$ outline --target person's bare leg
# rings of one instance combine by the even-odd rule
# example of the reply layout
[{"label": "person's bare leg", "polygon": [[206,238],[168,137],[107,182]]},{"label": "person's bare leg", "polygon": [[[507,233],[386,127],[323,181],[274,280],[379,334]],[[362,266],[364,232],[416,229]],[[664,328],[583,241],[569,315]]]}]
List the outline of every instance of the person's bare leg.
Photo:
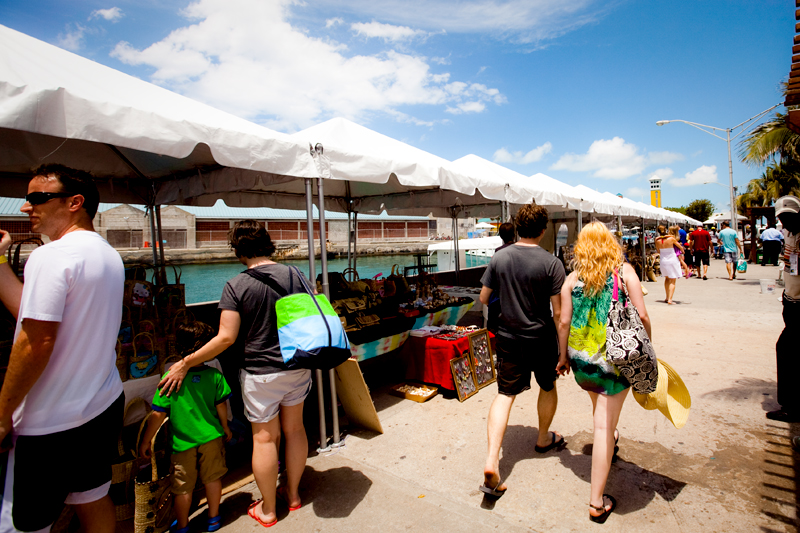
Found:
[{"label": "person's bare leg", "polygon": [[664,284],[665,294],[665,302],[669,302],[670,297],[669,290],[669,286],[670,278],[666,277],[665,278]]},{"label": "person's bare leg", "polygon": [[304,471],[308,454],[308,442],[303,420],[303,403],[293,406],[281,406],[280,417],[285,442],[286,478],[286,489],[287,504],[293,508],[302,505],[298,490],[301,477]]},{"label": "person's bare leg", "polygon": [[726,267],[728,274],[729,280],[732,279],[733,279],[733,263],[726,263]]},{"label": "person's bare leg", "polygon": [[190,508],[191,506],[192,494],[191,492],[187,494],[176,494],[174,497],[174,509],[177,521],[177,526],[180,530],[188,525]]},{"label": "person's bare leg", "polygon": [[113,533],[116,528],[116,513],[114,505],[109,496],[104,497],[91,503],[73,505],[80,522],[82,531],[89,533]]},{"label": "person's bare leg", "polygon": [[279,416],[265,423],[251,423],[253,431],[253,446],[252,469],[255,480],[262,497],[262,505],[255,508],[256,515],[265,523],[270,523],[277,518],[275,507],[276,489],[278,474],[278,455],[280,436],[280,425]]},{"label": "person's bare leg", "polygon": [[219,511],[222,489],[222,482],[220,477],[220,479],[204,484],[206,493],[208,508],[208,518],[213,518],[219,516]]},{"label": "person's bare leg", "polygon": [[557,432],[554,437],[550,437],[549,430],[557,408],[558,400],[557,389],[555,383],[550,391],[545,391],[540,389],[538,398],[537,407],[539,422],[539,432],[536,445],[540,447],[548,446],[553,442],[561,437]]},{"label": "person's bare leg", "polygon": [[709,266],[708,264],[703,264],[703,276],[706,277],[707,277],[707,274]]},{"label": "person's bare leg", "polygon": [[515,400],[515,396],[508,396],[498,393],[491,406],[487,422],[488,452],[484,472],[485,479],[484,482],[487,487],[496,488],[501,491],[507,488],[504,482],[499,486],[496,484],[501,480],[499,468],[500,452],[505,431],[507,427],[511,409]]},{"label": "person's bare leg", "polygon": [[690,277],[690,273],[689,268],[685,261],[683,256],[679,256],[680,263],[685,277],[688,278]]},{"label": "person's bare leg", "polygon": [[[613,456],[615,432],[623,404],[628,394],[629,388],[612,396],[590,393],[594,406],[593,423],[594,427],[591,478],[590,504],[595,506],[609,508],[603,500],[603,496]],[[590,514],[598,516],[603,512],[590,509]]]},{"label": "person's bare leg", "polygon": [[676,285],[676,279],[672,278],[667,278],[666,286],[667,298],[667,303],[670,304],[674,303],[672,299],[675,291]]}]

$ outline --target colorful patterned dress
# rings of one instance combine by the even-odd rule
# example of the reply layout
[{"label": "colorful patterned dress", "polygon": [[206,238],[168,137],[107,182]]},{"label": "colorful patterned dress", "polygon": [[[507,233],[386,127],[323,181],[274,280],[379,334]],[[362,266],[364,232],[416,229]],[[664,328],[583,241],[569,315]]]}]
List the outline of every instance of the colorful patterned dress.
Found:
[{"label": "colorful patterned dress", "polygon": [[[600,394],[613,395],[623,391],[630,386],[628,380],[620,374],[616,367],[606,359],[606,331],[609,311],[611,307],[613,286],[613,276],[609,275],[604,289],[594,296],[587,296],[584,292],[584,284],[579,279],[572,291],[573,312],[568,343],[568,354],[572,371],[577,383],[582,389]],[[624,294],[620,291],[620,299],[626,298]]]}]

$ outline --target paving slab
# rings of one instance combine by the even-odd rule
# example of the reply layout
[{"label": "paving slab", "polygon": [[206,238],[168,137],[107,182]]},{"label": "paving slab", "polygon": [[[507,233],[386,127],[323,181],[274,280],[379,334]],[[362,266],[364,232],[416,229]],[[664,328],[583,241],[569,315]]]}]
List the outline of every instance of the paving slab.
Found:
[{"label": "paving slab", "polygon": [[[562,450],[539,454],[532,450],[537,436],[536,389],[519,395],[513,407],[502,453],[501,472],[510,489],[492,506],[479,491],[486,451],[486,417],[497,388],[492,384],[464,402],[440,395],[422,404],[388,395],[386,386],[371,391],[385,432],[381,435],[355,429],[335,453],[310,458],[301,484],[302,508],[292,514],[282,507],[275,531],[458,531],[487,530],[553,532],[592,531],[691,532],[700,531],[797,531],[797,456],[788,444],[791,436],[800,433],[799,425],[768,421],[763,413],[776,408],[775,345],[783,326],[779,293],[760,294],[759,278],[776,279],[778,268],[753,265],[737,280],[728,282],[723,261],[712,260],[709,279],[679,279],[675,296],[680,305],[666,306],[662,282],[644,284],[650,294],[644,298],[652,319],[655,352],[678,371],[693,396],[689,422],[679,431],[657,411],[644,411],[631,397],[625,402],[620,421],[620,459],[612,468],[606,491],[616,497],[620,505],[602,527],[587,520],[592,436],[591,402],[570,376],[558,380],[559,405],[552,428],[563,434],[568,442]],[[248,504],[260,496],[254,482],[227,496],[223,502],[224,532],[261,530],[245,513]]]}]

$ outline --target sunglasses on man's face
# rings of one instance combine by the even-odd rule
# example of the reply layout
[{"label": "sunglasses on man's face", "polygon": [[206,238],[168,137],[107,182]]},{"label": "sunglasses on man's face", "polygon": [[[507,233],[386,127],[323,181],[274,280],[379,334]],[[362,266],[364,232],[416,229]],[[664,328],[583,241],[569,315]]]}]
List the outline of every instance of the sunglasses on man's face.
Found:
[{"label": "sunglasses on man's face", "polygon": [[61,198],[73,196],[75,195],[73,193],[65,192],[34,192],[26,194],[25,198],[28,203],[32,205],[38,205],[43,204],[54,198]]}]

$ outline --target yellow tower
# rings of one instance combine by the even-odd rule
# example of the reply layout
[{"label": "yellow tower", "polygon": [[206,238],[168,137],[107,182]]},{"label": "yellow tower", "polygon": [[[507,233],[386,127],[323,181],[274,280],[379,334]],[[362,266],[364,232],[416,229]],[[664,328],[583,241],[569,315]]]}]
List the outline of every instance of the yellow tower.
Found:
[{"label": "yellow tower", "polygon": [[661,183],[662,179],[657,177],[653,177],[649,179],[650,183],[651,205],[656,207],[661,208]]}]

